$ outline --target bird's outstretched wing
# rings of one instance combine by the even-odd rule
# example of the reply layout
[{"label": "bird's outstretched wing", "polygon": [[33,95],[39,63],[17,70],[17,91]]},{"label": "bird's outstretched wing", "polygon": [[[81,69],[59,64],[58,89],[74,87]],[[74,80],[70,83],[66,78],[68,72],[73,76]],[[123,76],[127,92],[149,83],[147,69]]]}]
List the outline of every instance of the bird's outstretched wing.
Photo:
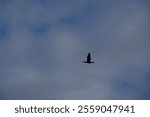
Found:
[{"label": "bird's outstretched wing", "polygon": [[87,63],[90,63],[91,61],[91,55],[92,54],[88,53],[87,58]]}]

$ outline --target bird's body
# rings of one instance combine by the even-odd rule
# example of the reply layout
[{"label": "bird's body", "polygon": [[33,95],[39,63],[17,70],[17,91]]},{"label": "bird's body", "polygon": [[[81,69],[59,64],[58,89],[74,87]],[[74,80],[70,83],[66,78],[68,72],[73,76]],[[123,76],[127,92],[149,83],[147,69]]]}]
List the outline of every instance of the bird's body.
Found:
[{"label": "bird's body", "polygon": [[93,63],[95,63],[91,61],[91,54],[89,52],[87,56],[87,61],[83,61],[83,63],[89,63],[87,64]]}]

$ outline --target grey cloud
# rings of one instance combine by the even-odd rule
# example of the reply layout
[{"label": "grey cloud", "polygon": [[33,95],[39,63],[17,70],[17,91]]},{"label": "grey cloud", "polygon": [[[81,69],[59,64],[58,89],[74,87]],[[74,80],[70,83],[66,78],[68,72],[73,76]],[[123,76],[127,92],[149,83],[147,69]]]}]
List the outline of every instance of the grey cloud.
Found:
[{"label": "grey cloud", "polygon": [[[149,42],[149,9],[147,6],[148,2],[143,1],[133,2],[121,2],[115,1],[112,5],[109,1],[105,2],[93,1],[73,1],[61,2],[47,1],[40,3],[33,1],[24,1],[14,1],[4,5],[2,13],[0,17],[7,22],[7,35],[4,40],[0,44],[0,98],[3,99],[149,99],[149,79],[148,81],[150,64],[149,65],[150,58],[149,51],[150,49]],[[90,50],[92,57],[96,64],[91,65],[82,64],[82,60],[86,59],[86,55]],[[69,18],[72,17],[78,22],[71,22]],[[41,26],[46,26],[46,31],[42,32],[45,28]]]}]

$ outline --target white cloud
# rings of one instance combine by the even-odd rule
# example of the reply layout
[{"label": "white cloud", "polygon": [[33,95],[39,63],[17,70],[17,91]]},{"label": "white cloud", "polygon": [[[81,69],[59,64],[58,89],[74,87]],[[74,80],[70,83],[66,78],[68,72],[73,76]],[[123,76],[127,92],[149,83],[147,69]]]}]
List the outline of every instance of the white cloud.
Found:
[{"label": "white cloud", "polygon": [[[15,1],[7,4],[2,8],[3,12],[0,17],[8,23],[8,30],[7,35],[0,45],[0,78],[2,81],[0,87],[1,89],[0,96],[7,99],[136,99],[149,98],[148,89],[148,83],[146,79],[146,75],[149,69],[149,62],[150,58],[149,53],[150,48],[149,43],[149,34],[148,30],[149,18],[149,8],[145,7],[144,2],[138,3],[138,2],[132,7],[129,2],[125,2],[118,4],[110,4],[107,2],[102,3],[97,1],[96,4],[90,4],[86,1],[60,2],[61,3],[49,2],[45,5],[41,5],[30,1]],[[66,25],[60,23],[61,19],[70,17],[73,13],[82,17],[83,19],[80,24]],[[38,32],[34,34],[30,28],[43,25],[43,24],[48,26],[48,30],[42,35],[36,35]],[[92,58],[96,63],[91,65],[82,64],[82,60],[86,59],[86,55],[90,50]],[[87,11],[89,17],[83,13]],[[139,92],[134,89],[138,88]],[[145,95],[148,97],[141,97]],[[74,20],[79,20],[78,18]]]}]

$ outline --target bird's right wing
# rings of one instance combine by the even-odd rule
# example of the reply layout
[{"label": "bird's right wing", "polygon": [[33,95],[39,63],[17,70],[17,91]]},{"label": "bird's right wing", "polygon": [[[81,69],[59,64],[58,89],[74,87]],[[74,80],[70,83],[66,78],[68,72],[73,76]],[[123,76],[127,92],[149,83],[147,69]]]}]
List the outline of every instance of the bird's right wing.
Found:
[{"label": "bird's right wing", "polygon": [[87,56],[87,62],[90,62],[91,61],[91,57],[90,52]]}]

